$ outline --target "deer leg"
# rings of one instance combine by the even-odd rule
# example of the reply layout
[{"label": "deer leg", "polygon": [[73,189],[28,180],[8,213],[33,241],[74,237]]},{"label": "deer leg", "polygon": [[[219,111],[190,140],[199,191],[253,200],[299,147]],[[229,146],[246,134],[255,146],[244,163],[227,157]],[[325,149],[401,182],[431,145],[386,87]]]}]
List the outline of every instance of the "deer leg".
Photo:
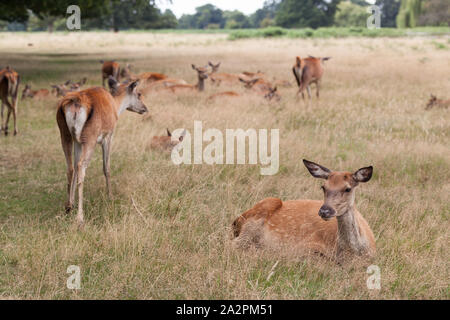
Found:
[{"label": "deer leg", "polygon": [[15,105],[15,102],[14,105],[12,109],[13,116],[14,126],[14,135],[17,135],[18,132],[16,119],[17,115],[17,109]]},{"label": "deer leg", "polygon": [[[75,202],[75,194],[77,185],[78,173],[78,164],[80,160],[81,154],[81,144],[75,141],[74,144],[74,163],[72,167],[74,168],[70,184],[69,198],[68,203],[70,204],[70,208],[71,210]],[[67,205],[66,207],[66,212],[67,210]],[[70,158],[69,161],[71,160]]]},{"label": "deer leg", "polygon": [[67,180],[68,178],[67,191],[68,199],[65,205],[65,207],[66,213],[70,212],[74,203],[70,201],[71,188],[74,171],[74,168],[72,162],[72,153],[73,143],[71,137],[69,141],[69,139],[64,139],[63,137],[62,145],[63,151],[66,159],[67,171]]},{"label": "deer leg", "polygon": [[318,99],[319,97],[320,83],[320,81],[317,81],[316,84],[316,95]]},{"label": "deer leg", "polygon": [[4,103],[2,98],[1,107],[1,117],[0,130],[0,134],[1,132],[4,128],[3,126],[4,112]]},{"label": "deer leg", "polygon": [[4,128],[5,132],[5,136],[9,135],[8,134],[8,124],[11,113],[11,106],[10,108],[8,101],[7,104],[7,114],[5,123]]},{"label": "deer leg", "polygon": [[308,95],[309,100],[311,100],[311,90],[309,84],[306,88]]},{"label": "deer leg", "polygon": [[110,185],[110,149],[112,138],[112,134],[111,134],[104,139],[102,143],[103,159],[103,171],[105,176],[108,195],[109,199],[110,198],[112,197]]},{"label": "deer leg", "polygon": [[77,179],[78,191],[78,210],[76,219],[80,228],[84,226],[83,202],[83,189],[84,185],[85,173],[89,163],[94,150],[95,144],[95,140],[93,145],[88,143],[81,146],[81,155],[77,165],[78,167],[77,173],[78,175]]}]

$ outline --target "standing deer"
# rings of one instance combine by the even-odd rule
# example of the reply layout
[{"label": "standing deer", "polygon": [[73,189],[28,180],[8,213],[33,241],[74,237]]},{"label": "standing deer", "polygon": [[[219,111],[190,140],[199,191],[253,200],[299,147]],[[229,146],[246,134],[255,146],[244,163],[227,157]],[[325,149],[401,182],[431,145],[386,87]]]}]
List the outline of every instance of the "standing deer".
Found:
[{"label": "standing deer", "polygon": [[296,62],[292,69],[299,88],[297,95],[301,93],[304,100],[304,95],[303,91],[306,87],[309,99],[311,99],[310,83],[315,83],[316,87],[316,95],[319,99],[319,93],[321,78],[324,72],[323,67],[323,62],[331,59],[331,57],[317,58],[310,56],[308,58],[302,59],[298,55],[296,58]]},{"label": "standing deer", "polygon": [[[8,125],[11,113],[13,114],[14,128],[14,135],[17,135],[18,131],[17,126],[17,116],[18,90],[20,82],[20,77],[18,73],[8,66],[4,69],[0,69],[0,98],[2,102],[1,109],[1,126],[0,133],[3,129],[6,136],[8,133]],[[4,123],[3,118],[4,104],[7,108],[7,117]],[[11,97],[11,102],[9,102],[8,97]]]},{"label": "standing deer", "polygon": [[450,105],[450,100],[437,99],[437,97],[432,94],[431,93],[431,97],[427,104],[425,109],[428,110],[435,106],[447,109]]},{"label": "standing deer", "polygon": [[193,63],[192,65],[192,69],[196,70],[198,78],[198,82],[194,85],[190,84],[181,84],[173,85],[166,88],[169,89],[173,92],[175,92],[181,90],[187,90],[204,91],[204,80],[208,78],[207,71],[206,67],[196,67]]},{"label": "standing deer", "polygon": [[50,95],[50,91],[47,89],[31,90],[31,85],[27,84],[26,84],[24,89],[22,92],[22,99],[24,99],[28,97],[34,99],[39,99],[46,98]]},{"label": "standing deer", "polygon": [[120,68],[119,63],[118,63],[114,61],[107,61],[99,60],[102,65],[102,70],[101,68],[102,74],[102,84],[104,88],[105,86],[105,81],[109,76],[113,76],[117,81],[119,81],[120,73]]},{"label": "standing deer", "polygon": [[[103,171],[105,176],[108,195],[111,195],[110,182],[110,152],[113,133],[119,116],[123,111],[127,110],[141,114],[148,112],[147,108],[141,99],[141,95],[137,90],[138,80],[128,85],[120,85],[112,95],[103,88],[95,87],[76,92],[70,92],[58,103],[57,121],[60,132],[62,147],[65,155],[67,166],[68,192],[68,200],[65,206],[68,213],[72,209],[75,201],[75,191],[78,186],[78,204],[77,221],[80,227],[84,224],[83,207],[83,188],[85,172],[97,143],[102,145],[103,157]],[[72,149],[75,153],[72,165]]]},{"label": "standing deer", "polygon": [[302,160],[313,177],[326,180],[321,188],[324,193],[324,201],[308,200],[283,201],[277,198],[266,198],[244,213],[234,221],[232,226],[236,244],[243,246],[255,245],[260,246],[267,244],[286,244],[312,252],[319,253],[328,257],[335,258],[340,261],[353,256],[371,257],[375,255],[376,249],[374,236],[367,222],[355,207],[355,190],[359,183],[364,183],[371,179],[373,168],[369,167],[362,168],[353,173],[333,171],[310,161]]}]

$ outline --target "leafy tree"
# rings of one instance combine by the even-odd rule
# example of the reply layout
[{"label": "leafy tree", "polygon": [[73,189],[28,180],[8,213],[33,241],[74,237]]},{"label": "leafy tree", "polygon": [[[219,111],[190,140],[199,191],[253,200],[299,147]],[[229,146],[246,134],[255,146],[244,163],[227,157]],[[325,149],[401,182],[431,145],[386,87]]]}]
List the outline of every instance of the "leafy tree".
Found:
[{"label": "leafy tree", "polygon": [[246,15],[241,12],[237,10],[233,10],[235,11],[226,11],[223,13],[223,17],[225,20],[225,28],[232,29],[237,29],[248,28],[250,27],[250,23],[249,19]]},{"label": "leafy tree", "polygon": [[416,26],[417,19],[421,12],[422,0],[401,0],[401,4],[400,7],[399,12],[396,18],[397,27],[402,28],[410,28]]},{"label": "leafy tree", "polygon": [[376,0],[375,5],[379,6],[381,10],[381,27],[385,27],[394,28],[396,27],[396,18],[399,11],[400,5],[400,0]]},{"label": "leafy tree", "polygon": [[276,13],[275,20],[277,25],[286,28],[301,28],[308,27],[315,28],[332,25],[334,21],[334,16],[336,11],[337,5],[341,0],[331,0],[327,1],[323,0],[282,0]]},{"label": "leafy tree", "polygon": [[266,0],[264,3],[263,8],[256,10],[249,18],[252,27],[256,28],[269,26],[270,25],[274,25],[274,21],[277,9],[278,9],[279,3],[278,1],[270,0],[272,1]]},{"label": "leafy tree", "polygon": [[207,4],[196,8],[196,12],[194,15],[195,23],[197,28],[204,29],[211,24],[216,24],[223,28],[225,24],[225,21],[223,17],[223,11],[211,4]]},{"label": "leafy tree", "polygon": [[366,11],[366,7],[359,5],[353,3],[349,1],[346,1],[339,3],[337,7],[337,11],[335,15],[335,25],[341,27],[362,27],[366,25],[367,18],[370,14]]},{"label": "leafy tree", "polygon": [[438,26],[450,26],[450,2],[447,0],[428,0],[423,5],[423,13],[419,16],[418,23],[419,25]]}]

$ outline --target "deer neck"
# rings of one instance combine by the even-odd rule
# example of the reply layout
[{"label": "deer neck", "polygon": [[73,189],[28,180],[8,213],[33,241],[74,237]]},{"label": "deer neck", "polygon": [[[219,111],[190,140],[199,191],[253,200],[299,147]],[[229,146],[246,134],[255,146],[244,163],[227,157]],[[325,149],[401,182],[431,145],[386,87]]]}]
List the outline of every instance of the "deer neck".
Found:
[{"label": "deer neck", "polygon": [[204,89],[204,79],[199,77],[198,78],[198,84],[197,82],[196,87],[199,91],[203,91]]},{"label": "deer neck", "polygon": [[368,241],[365,236],[361,234],[361,230],[356,217],[356,210],[353,204],[345,210],[345,212],[337,217],[338,227],[337,252],[338,257],[347,252],[352,254],[361,255],[365,254],[369,250],[369,246]]},{"label": "deer neck", "polygon": [[119,116],[125,111],[128,106],[128,98],[126,93],[125,92],[121,92],[113,96],[114,100],[115,100],[116,106],[117,115]]}]

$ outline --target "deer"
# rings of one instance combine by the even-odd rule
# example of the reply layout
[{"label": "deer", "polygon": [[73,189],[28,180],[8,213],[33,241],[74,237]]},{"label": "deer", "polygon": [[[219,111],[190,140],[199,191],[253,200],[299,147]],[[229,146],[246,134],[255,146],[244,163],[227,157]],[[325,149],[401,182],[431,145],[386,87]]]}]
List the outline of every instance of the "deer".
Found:
[{"label": "deer", "polygon": [[197,72],[198,80],[197,84],[194,85],[190,84],[178,84],[167,87],[167,89],[171,90],[174,93],[181,90],[198,91],[204,91],[204,80],[208,78],[207,69],[206,67],[196,67],[193,63],[192,65],[191,64],[192,68],[193,69]]},{"label": "deer", "polygon": [[207,101],[211,101],[217,99],[215,98],[226,97],[240,97],[241,95],[233,91],[224,91],[226,92],[221,92],[210,95],[207,99]]},{"label": "deer", "polygon": [[275,98],[276,102],[281,100],[281,96],[277,93],[277,87],[272,87],[272,84],[263,79],[257,78],[249,80],[243,79],[245,78],[240,77],[239,80],[244,83],[244,87],[252,90],[258,94],[262,95],[269,101]]},{"label": "deer", "polygon": [[432,94],[431,93],[431,97],[427,104],[425,109],[428,110],[435,106],[438,107],[447,109],[450,105],[450,100],[447,100],[437,99],[437,97]]},{"label": "deer", "polygon": [[220,66],[221,62],[214,64],[212,62],[208,62],[209,66],[213,69],[212,70],[209,74],[210,79],[212,83],[218,86],[223,82],[230,83],[238,82],[241,75],[237,74],[223,73],[217,73],[218,70]]},{"label": "deer", "polygon": [[[17,124],[18,96],[18,92],[20,81],[20,75],[14,70],[8,66],[5,68],[0,70],[0,98],[2,102],[1,109],[1,124],[0,133],[3,129],[6,137],[8,134],[8,125],[11,113],[13,114],[14,130],[14,135],[17,135],[18,131]],[[7,108],[7,117],[4,123],[3,118],[4,104]],[[8,99],[10,96],[11,102]]]},{"label": "deer", "polygon": [[309,99],[311,99],[310,83],[315,83],[316,87],[316,95],[319,99],[320,82],[324,71],[323,66],[324,61],[331,59],[331,57],[318,58],[310,56],[308,58],[302,59],[297,55],[296,61],[292,69],[294,75],[299,88],[297,95],[301,93],[304,100],[304,94],[303,92],[306,87]]},{"label": "deer", "polygon": [[50,93],[51,92],[47,89],[31,90],[31,85],[27,84],[26,84],[24,89],[22,92],[22,99],[28,98],[37,99],[41,99],[49,97]]},{"label": "deer", "polygon": [[105,81],[109,76],[113,76],[118,82],[120,79],[120,64],[114,61],[107,61],[99,60],[102,65],[102,70],[101,68],[102,74],[102,84],[104,88],[105,86]]},{"label": "deer", "polygon": [[94,151],[96,144],[101,144],[103,156],[103,170],[106,181],[106,187],[109,197],[111,197],[110,176],[110,154],[112,138],[119,116],[126,110],[140,114],[146,114],[148,110],[142,99],[141,94],[137,91],[138,80],[126,85],[119,85],[112,95],[103,87],[95,87],[76,92],[70,92],[59,101],[56,118],[60,133],[62,148],[65,156],[67,167],[67,184],[68,199],[65,205],[67,214],[73,209],[76,189],[78,188],[78,208],[76,220],[80,229],[84,226],[83,203],[83,189],[86,170]]},{"label": "deer", "polygon": [[371,228],[355,206],[355,190],[360,183],[365,183],[371,179],[373,171],[372,166],[362,168],[354,172],[334,171],[308,160],[302,160],[305,166],[313,177],[325,180],[321,188],[324,194],[324,200],[299,200],[283,201],[278,198],[267,198],[261,201],[234,220],[232,227],[235,246],[243,248],[248,248],[253,245],[260,248],[271,244],[280,245],[287,245],[291,247],[305,250],[309,253],[317,253],[340,263],[354,257],[373,258],[376,253],[375,239]]},{"label": "deer", "polygon": [[181,142],[182,142],[186,133],[185,129],[176,141],[172,139],[172,134],[167,127],[167,135],[165,136],[153,136],[150,143],[150,148],[153,149],[163,151],[172,151],[173,148]]}]

